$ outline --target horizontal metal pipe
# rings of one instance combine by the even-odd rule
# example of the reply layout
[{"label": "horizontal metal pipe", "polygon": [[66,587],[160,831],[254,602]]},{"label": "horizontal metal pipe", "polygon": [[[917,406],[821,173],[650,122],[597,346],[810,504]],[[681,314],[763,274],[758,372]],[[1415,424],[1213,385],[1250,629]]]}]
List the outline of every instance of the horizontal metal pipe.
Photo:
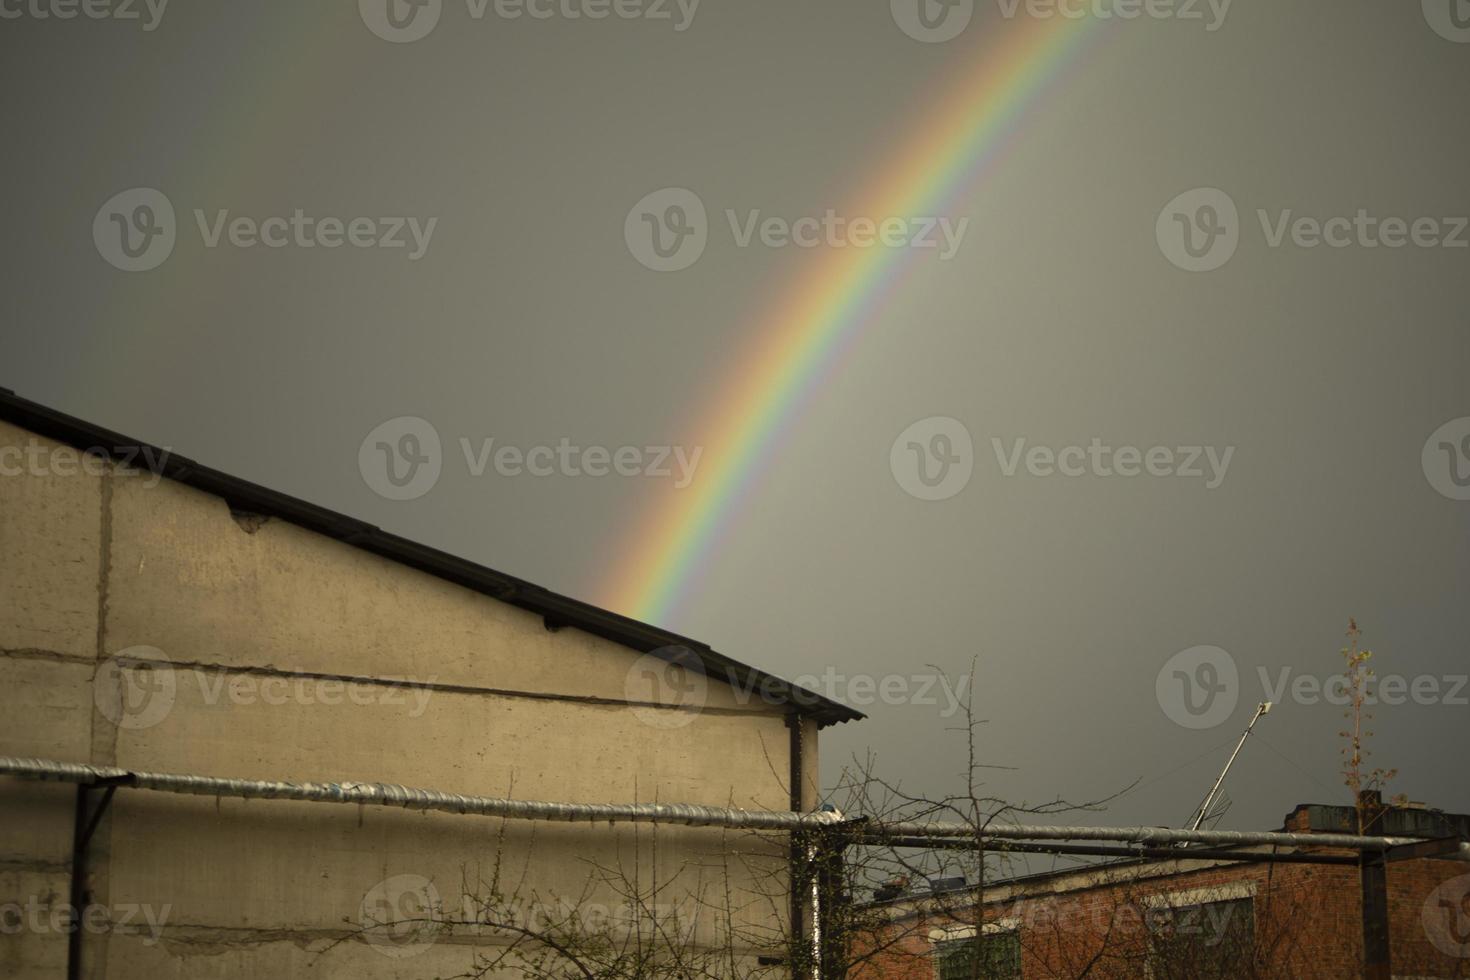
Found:
[{"label": "horizontal metal pipe", "polygon": [[[371,805],[545,821],[659,823],[776,831],[836,829],[848,822],[836,811],[813,812],[761,811],[690,804],[598,804],[516,800],[464,795],[387,783],[266,781],[138,771],[49,760],[0,757],[0,774],[79,784],[111,782],[142,789],[181,794]],[[1106,841],[1147,845],[1177,845],[1328,847],[1362,851],[1381,851],[1420,840],[1415,838],[1316,833],[1193,831],[1156,827],[1089,827],[992,824],[979,829],[981,839],[1025,841]],[[862,821],[858,832],[873,839],[920,838],[939,840],[976,840],[977,827],[961,822]],[[1462,843],[1455,857],[1470,860],[1470,844]]]},{"label": "horizontal metal pipe", "polygon": [[386,783],[326,782],[295,783],[132,771],[120,768],[56,762],[49,760],[0,757],[0,775],[11,775],[80,784],[114,781],[124,786],[178,794],[356,804],[546,821],[655,823],[765,830],[795,830],[831,826],[842,820],[839,814],[826,812],[803,813],[748,810],[688,804],[594,804],[528,801],[463,795]]},{"label": "horizontal metal pipe", "polygon": [[979,827],[961,822],[893,822],[868,826],[884,835],[902,837],[922,837],[946,839],[985,838],[1004,840],[1096,840],[1158,845],[1193,844],[1224,846],[1292,846],[1329,847],[1363,851],[1382,851],[1398,845],[1414,842],[1420,838],[1371,836],[1329,833],[1253,832],[1185,830],[1161,827],[1095,827],[995,824]]},{"label": "horizontal metal pipe", "polygon": [[[986,840],[982,849],[1006,853],[1022,853],[1058,856],[1081,856],[1199,860],[1221,860],[1248,863],[1258,862],[1345,865],[1358,866],[1359,858],[1350,855],[1294,852],[1263,852],[1200,847],[1182,848],[1135,846],[1120,844],[1076,844]],[[936,838],[889,838],[869,836],[857,839],[856,843],[908,848],[981,849],[972,841],[947,840]]]}]

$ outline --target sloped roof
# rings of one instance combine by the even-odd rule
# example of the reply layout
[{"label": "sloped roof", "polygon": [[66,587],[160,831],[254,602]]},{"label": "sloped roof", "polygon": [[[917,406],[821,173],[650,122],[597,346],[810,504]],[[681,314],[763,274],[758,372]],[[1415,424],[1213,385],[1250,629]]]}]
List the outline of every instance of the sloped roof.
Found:
[{"label": "sloped roof", "polygon": [[861,712],[724,655],[699,642],[559,594],[507,574],[384,531],[375,526],[202,465],[180,455],[99,427],[23,398],[8,389],[0,388],[0,419],[61,443],[117,458],[122,448],[138,451],[131,465],[142,467],[144,459],[157,460],[161,476],[224,499],[232,509],[277,518],[540,615],[549,630],[573,627],[643,653],[673,647],[685,648],[698,657],[707,675],[766,696],[823,726],[865,718]]}]

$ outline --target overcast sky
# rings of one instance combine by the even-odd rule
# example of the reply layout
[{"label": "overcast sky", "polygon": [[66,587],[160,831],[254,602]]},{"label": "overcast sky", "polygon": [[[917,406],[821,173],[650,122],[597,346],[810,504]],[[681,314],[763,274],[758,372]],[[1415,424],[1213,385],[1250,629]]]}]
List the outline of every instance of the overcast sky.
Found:
[{"label": "overcast sky", "polygon": [[[999,152],[932,215],[875,213],[862,193],[972,65],[1013,52],[1056,8],[999,1],[911,2],[566,1],[533,8],[448,0],[420,9],[376,2],[103,4],[65,20],[47,0],[0,0],[6,191],[0,387],[593,603],[625,596],[636,527],[706,487],[721,463],[710,407],[783,301],[869,223],[889,226],[899,274],[845,353],[797,399],[688,593],[658,623],[782,676],[813,675],[871,718],[826,732],[823,764],[829,784],[846,757],[873,749],[884,772],[932,793],[953,785],[963,759],[954,716],[929,664],[972,681],[979,715],[992,792],[1020,801],[1103,796],[1140,782],[1095,821],[1178,825],[1188,818],[1260,699],[1280,701],[1237,764],[1225,828],[1272,828],[1296,802],[1345,802],[1337,755],[1341,710],[1325,697],[1349,616],[1358,617],[1380,675],[1404,678],[1377,711],[1374,763],[1401,769],[1390,789],[1447,809],[1470,810],[1462,757],[1470,731],[1470,383],[1469,5],[1464,0],[1087,3],[1077,27],[1095,34],[1040,69],[1045,82],[996,142]],[[441,442],[430,486],[371,475],[377,444],[424,454],[426,432],[403,418],[423,419]],[[589,447],[638,449],[603,477]],[[915,247],[926,218],[936,247]]]}]

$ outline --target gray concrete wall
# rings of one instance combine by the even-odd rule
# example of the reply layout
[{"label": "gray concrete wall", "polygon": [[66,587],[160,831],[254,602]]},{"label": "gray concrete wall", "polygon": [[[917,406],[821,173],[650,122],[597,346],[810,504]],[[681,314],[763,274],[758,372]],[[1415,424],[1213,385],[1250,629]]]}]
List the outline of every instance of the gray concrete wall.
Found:
[{"label": "gray concrete wall", "polygon": [[[717,682],[669,675],[636,652],[570,628],[550,632],[530,613],[290,525],[232,514],[223,501],[170,481],[78,461],[75,452],[0,422],[0,443],[46,457],[40,471],[0,476],[0,753],[245,778],[389,781],[465,793],[586,802],[673,801],[787,810],[788,738],[783,711]],[[497,865],[526,902],[622,905],[607,887],[588,887],[596,866],[638,877],[641,889],[664,887],[657,901],[693,917],[697,882],[731,881],[751,893],[772,891],[784,868],[785,842],[706,829],[506,824],[484,818],[276,801],[232,801],[120,791],[91,848],[90,902],[115,925],[83,930],[87,976],[103,978],[430,977],[464,971],[488,938],[462,930],[403,947],[366,941],[357,931],[365,901],[411,906],[434,892],[453,916],[465,891],[481,894]],[[0,779],[0,923],[0,976],[49,979],[66,975],[66,936],[49,914],[67,900],[75,792],[66,787]],[[785,909],[778,901],[747,909],[745,917],[768,925]],[[719,917],[708,907],[697,917],[702,936],[716,936]],[[816,773],[816,729],[804,727],[808,770]]]}]

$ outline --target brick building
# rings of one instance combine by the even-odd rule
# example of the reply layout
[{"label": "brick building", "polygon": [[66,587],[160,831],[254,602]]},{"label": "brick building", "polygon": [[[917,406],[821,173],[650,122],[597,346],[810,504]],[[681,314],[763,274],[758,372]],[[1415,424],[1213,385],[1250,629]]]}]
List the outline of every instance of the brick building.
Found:
[{"label": "brick building", "polygon": [[[1229,978],[1350,978],[1363,976],[1362,888],[1355,855],[1323,848],[1302,848],[1269,862],[1263,849],[1241,848],[1240,853],[1261,853],[1263,859],[1231,860],[1189,858],[1131,859],[997,880],[979,889],[953,879],[886,895],[874,907],[887,913],[878,935],[865,937],[873,956],[857,974],[865,980],[955,980],[972,977],[971,960],[981,960],[979,976],[989,978],[1156,978],[1162,980],[1225,980]],[[1470,866],[1460,861],[1411,856],[1386,865],[1391,975],[1404,978],[1470,978]],[[1418,807],[1385,808],[1371,833],[1437,839],[1470,837],[1470,816],[1446,814]],[[1356,810],[1347,806],[1300,805],[1287,816],[1283,830],[1301,833],[1353,833]],[[1303,863],[1305,856],[1339,860],[1337,864]]]}]

